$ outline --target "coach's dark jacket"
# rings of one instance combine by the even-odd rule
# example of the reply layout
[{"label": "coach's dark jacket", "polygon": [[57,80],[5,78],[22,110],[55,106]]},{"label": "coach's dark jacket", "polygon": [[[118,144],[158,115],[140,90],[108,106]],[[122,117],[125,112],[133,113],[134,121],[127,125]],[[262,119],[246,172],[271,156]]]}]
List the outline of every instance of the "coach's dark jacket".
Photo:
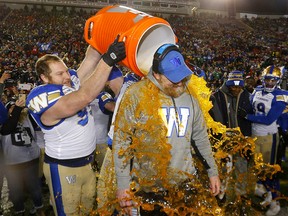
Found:
[{"label": "coach's dark jacket", "polygon": [[[212,94],[210,100],[211,100],[213,104],[213,108],[210,110],[210,114],[215,121],[220,122],[226,126],[226,127],[231,128],[231,123],[228,116],[228,108],[227,106],[229,98],[232,99],[232,96],[233,97],[229,91],[228,87],[225,84],[219,88],[216,92]],[[240,93],[237,98],[233,99],[237,101],[236,104],[236,109],[234,114],[237,115],[237,119],[238,125],[239,126],[241,131],[244,136],[251,136],[252,132],[251,131],[252,127],[251,122],[246,119],[239,116],[238,117],[237,112],[239,108],[240,107],[245,110],[246,110],[247,114],[251,113],[252,114],[253,113],[253,109],[251,104],[250,103],[249,99],[250,97],[250,93],[245,89],[243,89]]]}]

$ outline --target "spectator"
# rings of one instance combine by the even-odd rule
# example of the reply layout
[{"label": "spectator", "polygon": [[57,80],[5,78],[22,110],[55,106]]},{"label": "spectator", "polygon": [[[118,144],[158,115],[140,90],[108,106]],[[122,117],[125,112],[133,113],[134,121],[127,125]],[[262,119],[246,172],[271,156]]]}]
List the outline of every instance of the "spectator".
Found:
[{"label": "spectator", "polygon": [[[1,133],[0,132],[0,190],[2,193],[3,179],[4,181],[5,170],[5,166],[3,158],[2,138]],[[8,117],[6,108],[5,107],[1,100],[0,101],[0,129],[1,131],[2,124],[5,123]],[[2,206],[2,202],[0,202],[0,215],[3,214]],[[1,195],[3,194],[1,193],[0,193]]]},{"label": "spectator", "polygon": [[5,81],[9,79],[11,76],[9,72],[8,71],[4,71],[1,76],[0,79],[0,88],[1,102],[4,104],[8,102],[8,97],[4,94],[2,94],[6,92],[4,90],[5,88]]},{"label": "spectator", "polygon": [[26,102],[22,99],[20,99],[15,102],[9,101],[6,105],[9,114],[9,118],[3,125],[1,130],[4,160],[6,165],[5,174],[7,179],[9,191],[9,197],[12,201],[15,215],[25,215],[25,208],[24,204],[27,190],[33,202],[35,210],[31,208],[30,212],[36,211],[37,216],[38,215],[44,216],[41,187],[38,176],[40,150],[34,140],[35,135],[33,127],[29,118],[28,111],[24,107]]},{"label": "spectator", "polygon": [[253,93],[254,89],[256,86],[256,82],[253,76],[246,76],[244,82],[244,88],[251,94]]},{"label": "spectator", "polygon": [[[2,192],[3,181],[5,173],[5,167],[3,157],[2,138],[0,133],[0,191]],[[0,130],[3,123],[5,123],[8,117],[7,112],[7,111],[1,98],[0,99]],[[10,74],[8,72],[4,72],[0,78],[0,95],[2,95],[4,90],[5,84],[4,85],[5,80],[9,79],[10,78]],[[2,207],[2,203],[0,203],[1,207],[0,208],[0,216],[3,212]],[[4,102],[6,102],[5,100]]]},{"label": "spectator", "polygon": [[[228,76],[228,80],[211,96],[211,100],[213,104],[213,108],[211,109],[210,113],[214,120],[220,122],[228,128],[234,130],[239,126],[241,133],[245,136],[252,136],[251,126],[251,122],[238,116],[238,109],[244,109],[248,113],[253,113],[252,105],[250,103],[250,94],[244,87],[243,73],[240,71],[232,71]],[[226,192],[226,198],[225,202],[228,206],[231,203],[237,203],[238,198],[245,197],[247,200],[247,189],[248,161],[242,152],[236,152],[228,157],[226,166],[228,166],[224,172],[225,179],[222,180],[222,185],[225,185],[220,193],[224,195],[220,196],[221,200]],[[231,161],[233,166],[232,171],[229,166]],[[226,207],[227,212],[231,210]]]},{"label": "spectator", "polygon": [[8,71],[4,71],[1,77],[0,78],[0,94],[2,95],[3,92],[5,87],[5,84],[4,84],[6,80],[10,78],[11,76],[9,72]]}]

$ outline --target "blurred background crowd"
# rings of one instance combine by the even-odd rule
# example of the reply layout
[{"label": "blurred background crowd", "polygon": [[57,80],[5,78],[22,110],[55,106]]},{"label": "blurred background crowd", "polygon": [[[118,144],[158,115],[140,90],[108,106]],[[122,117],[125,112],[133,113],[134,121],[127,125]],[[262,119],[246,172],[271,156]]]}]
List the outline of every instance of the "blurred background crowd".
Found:
[{"label": "blurred background crowd", "polygon": [[[244,18],[240,20],[232,19],[218,15],[204,14],[186,17],[173,15],[165,19],[169,22],[179,40],[179,44],[192,70],[196,72],[200,70],[204,71],[208,86],[213,90],[222,85],[229,72],[237,69],[244,72],[244,77],[251,76],[257,81],[262,70],[267,66],[273,64],[278,66],[287,68],[288,52],[287,39],[288,27],[288,19],[284,18],[273,19],[263,18],[254,18],[250,19]],[[38,58],[47,53],[53,53],[59,55],[70,68],[77,68],[84,57],[84,51],[87,45],[83,37],[83,31],[85,20],[95,14],[83,10],[77,11],[73,11],[58,10],[47,11],[43,8],[37,8],[11,9],[2,4],[0,19],[0,75],[5,71],[9,71],[11,78],[5,81],[6,90],[4,94],[9,95],[12,87],[20,83],[28,83],[32,85],[38,85],[38,79],[35,73],[34,68],[35,63]],[[5,95],[3,100],[6,101]]]},{"label": "blurred background crowd", "polygon": [[[208,86],[213,92],[227,80],[229,73],[236,70],[243,72],[246,82],[249,78],[254,88],[261,83],[260,78],[262,70],[271,64],[283,68],[285,72],[282,84],[282,89],[287,89],[288,47],[288,18],[271,19],[267,18],[251,18],[233,19],[219,15],[215,15],[202,13],[194,16],[184,16],[172,15],[164,18],[169,22],[177,37],[179,45],[188,65],[193,72],[205,77]],[[46,54],[57,54],[66,64],[70,69],[77,69],[84,58],[87,45],[83,36],[85,21],[95,13],[84,10],[57,10],[47,11],[43,8],[36,8],[12,9],[0,4],[0,83],[4,81],[4,89],[1,99],[4,104],[16,98],[19,93],[27,93],[35,86],[39,85],[40,81],[35,72],[35,64],[38,58]],[[124,72],[128,72],[128,68],[122,68]]]}]

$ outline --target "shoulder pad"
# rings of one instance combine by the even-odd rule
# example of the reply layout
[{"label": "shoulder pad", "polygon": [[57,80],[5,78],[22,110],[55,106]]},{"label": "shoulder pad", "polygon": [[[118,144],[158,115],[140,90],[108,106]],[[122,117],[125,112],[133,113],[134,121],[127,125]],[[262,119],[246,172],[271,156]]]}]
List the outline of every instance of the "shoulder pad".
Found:
[{"label": "shoulder pad", "polygon": [[76,71],[72,69],[68,69],[68,71],[72,77],[73,75],[78,77],[78,75]]},{"label": "shoulder pad", "polygon": [[275,96],[276,100],[277,101],[281,101],[287,103],[288,103],[288,91],[278,88],[277,88],[272,92],[271,93]]},{"label": "shoulder pad", "polygon": [[46,84],[37,87],[32,90],[27,97],[26,104],[30,112],[37,113],[39,114],[42,113],[57,102],[62,96],[68,93],[70,93],[71,89],[69,88],[65,88],[65,86],[52,84]]},{"label": "shoulder pad", "polygon": [[[276,100],[277,102],[280,102],[280,101],[285,102],[285,95],[276,95]],[[286,98],[286,102],[287,102],[287,98]],[[287,97],[287,96],[286,97]]]},{"label": "shoulder pad", "polygon": [[71,84],[73,88],[78,89],[80,88],[80,80],[76,71],[71,69],[68,69],[69,74],[70,72],[71,80]]}]

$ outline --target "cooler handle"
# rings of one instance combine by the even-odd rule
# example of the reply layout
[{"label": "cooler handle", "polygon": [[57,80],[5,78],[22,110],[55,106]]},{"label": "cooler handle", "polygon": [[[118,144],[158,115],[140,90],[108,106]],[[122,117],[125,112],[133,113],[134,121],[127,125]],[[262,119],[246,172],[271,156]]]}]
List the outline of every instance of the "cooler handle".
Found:
[{"label": "cooler handle", "polygon": [[88,43],[93,47],[98,50],[97,45],[94,41],[92,36],[93,36],[92,32],[93,32],[94,23],[93,18],[94,20],[94,17],[90,17],[85,23],[84,32],[84,37],[87,43]]}]

